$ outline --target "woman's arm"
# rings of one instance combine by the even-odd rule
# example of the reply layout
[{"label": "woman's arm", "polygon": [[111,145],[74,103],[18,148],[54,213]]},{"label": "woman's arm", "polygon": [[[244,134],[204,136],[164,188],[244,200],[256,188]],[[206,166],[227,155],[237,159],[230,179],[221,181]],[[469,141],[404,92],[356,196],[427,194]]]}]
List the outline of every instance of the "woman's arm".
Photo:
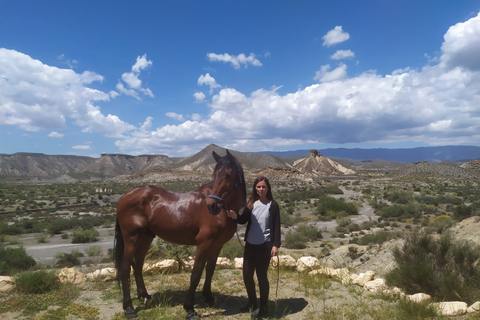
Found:
[{"label": "woman's arm", "polygon": [[241,224],[245,224],[246,223],[250,220],[251,214],[251,210],[246,207],[245,206],[243,213],[240,215],[236,213],[236,212],[232,210],[228,210],[227,212],[227,216],[237,221],[237,223]]}]

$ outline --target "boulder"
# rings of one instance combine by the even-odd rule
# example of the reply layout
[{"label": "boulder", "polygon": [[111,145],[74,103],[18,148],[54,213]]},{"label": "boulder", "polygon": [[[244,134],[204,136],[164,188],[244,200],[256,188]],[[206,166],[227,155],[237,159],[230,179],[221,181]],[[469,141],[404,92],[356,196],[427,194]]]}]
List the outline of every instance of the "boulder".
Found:
[{"label": "boulder", "polygon": [[0,276],[0,292],[8,292],[14,289],[15,287],[15,283],[13,278],[8,276]]},{"label": "boulder", "polygon": [[87,279],[96,280],[111,281],[116,279],[116,269],[112,267],[108,268],[100,269],[86,275]]},{"label": "boulder", "polygon": [[302,257],[297,260],[296,267],[298,272],[309,272],[320,268],[320,266],[318,263],[318,259],[314,257]]},{"label": "boulder", "polygon": [[369,291],[374,292],[383,292],[386,287],[385,280],[381,278],[378,278],[365,283],[364,288]]},{"label": "boulder", "polygon": [[235,258],[234,261],[234,265],[235,269],[243,269],[243,258]]},{"label": "boulder", "polygon": [[190,256],[183,260],[182,261],[182,268],[185,270],[189,271],[193,270],[194,263],[195,261],[193,256]]},{"label": "boulder", "polygon": [[[297,266],[297,263],[295,259],[289,255],[280,255],[279,254],[278,259],[280,266],[284,267],[291,270],[295,270]],[[275,258],[274,258],[275,260],[277,259]]]},{"label": "boulder", "polygon": [[480,311],[480,301],[478,301],[476,302],[469,307],[468,306],[467,313],[476,313]]},{"label": "boulder", "polygon": [[222,269],[226,269],[231,268],[232,264],[231,260],[225,257],[218,257],[216,263],[217,268]]},{"label": "boulder", "polygon": [[165,259],[153,264],[145,264],[143,268],[143,272],[148,273],[174,273],[178,271],[179,269],[179,264],[176,260],[172,259]]},{"label": "boulder", "polygon": [[467,303],[458,301],[453,301],[449,302],[445,302],[435,303],[433,304],[441,315],[448,316],[457,316],[466,314],[467,312],[468,307]]},{"label": "boulder", "polygon": [[349,272],[347,268],[341,268],[337,269],[326,267],[320,267],[320,268],[309,272],[308,274],[311,275],[320,274],[324,274],[330,277],[343,282],[347,279],[349,279]]},{"label": "boulder", "polygon": [[373,271],[366,271],[368,272],[361,273],[354,279],[353,279],[352,283],[363,287],[366,283],[373,280],[375,276],[375,272]]},{"label": "boulder", "polygon": [[427,294],[423,293],[416,293],[418,294],[408,295],[407,294],[406,299],[414,302],[421,303],[419,302],[429,301],[431,300],[431,296]]},{"label": "boulder", "polygon": [[69,283],[76,284],[76,285],[84,283],[86,280],[87,276],[83,273],[79,271],[74,268],[65,268],[60,271],[58,277],[61,283]]}]

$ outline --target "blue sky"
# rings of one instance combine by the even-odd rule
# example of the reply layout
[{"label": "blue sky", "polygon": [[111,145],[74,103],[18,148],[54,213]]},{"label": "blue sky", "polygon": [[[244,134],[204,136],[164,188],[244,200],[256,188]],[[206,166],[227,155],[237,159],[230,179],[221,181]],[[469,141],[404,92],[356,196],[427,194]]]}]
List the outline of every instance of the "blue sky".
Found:
[{"label": "blue sky", "polygon": [[0,153],[35,152],[50,154],[71,154],[98,157],[101,153],[162,154],[170,156],[190,156],[212,143],[237,151],[320,149],[332,147],[361,148],[389,148],[446,145],[480,145],[480,1],[435,0],[395,1],[121,1],[0,1]]}]

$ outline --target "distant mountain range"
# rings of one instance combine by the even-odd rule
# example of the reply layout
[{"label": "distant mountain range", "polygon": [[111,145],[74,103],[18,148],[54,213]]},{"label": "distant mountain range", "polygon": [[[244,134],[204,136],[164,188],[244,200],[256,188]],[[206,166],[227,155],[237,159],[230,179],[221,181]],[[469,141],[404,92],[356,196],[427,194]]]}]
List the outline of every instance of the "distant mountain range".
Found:
[{"label": "distant mountain range", "polygon": [[[442,161],[463,162],[480,159],[480,147],[474,146],[440,146],[438,147],[425,147],[394,149],[388,149],[384,148],[368,149],[352,148],[354,149],[340,148],[317,149],[323,156],[330,157],[343,158],[355,160],[366,160],[379,159],[400,162],[416,162],[425,161],[437,163]],[[295,150],[297,151],[273,152],[267,151],[258,153],[269,154],[287,159],[291,161],[308,156],[311,150]]]}]

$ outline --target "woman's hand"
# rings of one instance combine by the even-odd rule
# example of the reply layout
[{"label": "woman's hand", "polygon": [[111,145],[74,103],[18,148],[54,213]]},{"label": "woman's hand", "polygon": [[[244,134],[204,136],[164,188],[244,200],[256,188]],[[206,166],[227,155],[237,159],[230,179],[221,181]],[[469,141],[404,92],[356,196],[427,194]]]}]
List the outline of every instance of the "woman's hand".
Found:
[{"label": "woman's hand", "polygon": [[278,248],[275,246],[273,246],[271,250],[271,256],[273,257],[278,255]]},{"label": "woman's hand", "polygon": [[228,210],[227,212],[227,216],[235,220],[237,219],[237,214],[236,212],[232,210]]}]

